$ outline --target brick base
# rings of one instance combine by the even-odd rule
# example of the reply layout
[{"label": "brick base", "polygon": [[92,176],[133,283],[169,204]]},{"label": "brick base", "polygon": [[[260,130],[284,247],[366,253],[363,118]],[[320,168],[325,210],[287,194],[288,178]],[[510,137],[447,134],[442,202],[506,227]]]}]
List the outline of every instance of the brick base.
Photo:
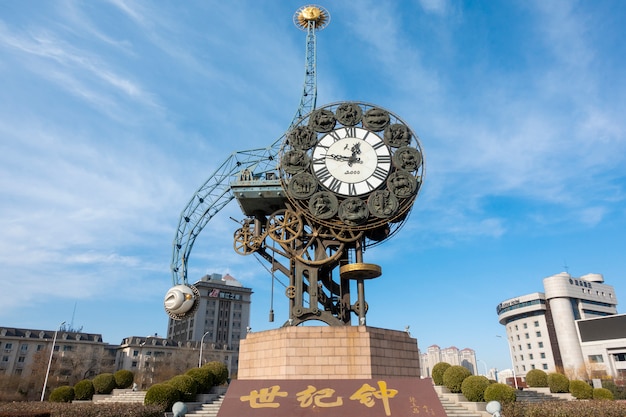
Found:
[{"label": "brick base", "polygon": [[420,377],[420,364],[417,341],[405,332],[362,326],[347,326],[343,327],[325,326],[314,327],[306,326],[295,326],[248,334],[240,343],[238,379],[245,380],[272,379],[365,379],[391,377]]}]

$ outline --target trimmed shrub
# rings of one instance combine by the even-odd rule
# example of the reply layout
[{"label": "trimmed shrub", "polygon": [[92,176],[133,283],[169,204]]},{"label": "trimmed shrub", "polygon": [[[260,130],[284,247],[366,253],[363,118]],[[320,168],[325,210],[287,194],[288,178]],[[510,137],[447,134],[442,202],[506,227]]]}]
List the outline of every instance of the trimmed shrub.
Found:
[{"label": "trimmed shrub", "polygon": [[75,395],[73,387],[69,386],[60,386],[52,391],[49,398],[49,401],[54,402],[65,402],[69,403],[73,400]]},{"label": "trimmed shrub", "polygon": [[591,399],[593,395],[593,388],[587,382],[578,380],[570,381],[569,388],[569,392],[577,399]]},{"label": "trimmed shrub", "polygon": [[207,368],[191,368],[185,374],[191,377],[196,381],[197,385],[197,389],[198,393],[209,393],[214,384],[213,383],[213,373]]},{"label": "trimmed shrub", "polygon": [[527,373],[525,378],[526,382],[529,387],[548,387],[548,377],[547,373],[542,370],[538,369],[533,369]]},{"label": "trimmed shrub", "polygon": [[186,375],[179,375],[174,377],[167,382],[166,383],[170,385],[179,391],[180,395],[180,400],[184,402],[186,401],[189,402],[194,400],[197,393],[197,384],[195,380],[190,376]]},{"label": "trimmed shrub", "polygon": [[74,400],[92,400],[95,390],[92,381],[88,380],[82,380],[77,383],[74,387],[75,396]]},{"label": "trimmed shrub", "polygon": [[618,400],[625,400],[626,398],[626,388],[622,387],[616,385],[613,380],[603,380],[602,383],[602,387],[607,389],[612,392],[613,398],[613,399]]},{"label": "trimmed shrub", "polygon": [[440,362],[434,365],[431,373],[434,384],[439,386],[443,385],[443,375],[447,369],[452,366],[449,363],[445,362]]},{"label": "trimmed shrub", "polygon": [[171,411],[172,405],[176,402],[180,400],[180,394],[178,390],[169,384],[160,383],[152,385],[147,391],[144,401],[144,405],[156,405],[162,407],[166,411]]},{"label": "trimmed shrub", "polygon": [[595,400],[613,400],[614,398],[613,394],[609,389],[605,388],[594,388],[593,391],[592,398]]},{"label": "trimmed shrub", "polygon": [[110,394],[116,387],[115,379],[113,374],[109,373],[104,373],[98,375],[94,377],[92,381],[94,388],[96,394]]},{"label": "trimmed shrub", "polygon": [[484,402],[494,401],[498,401],[502,403],[515,402],[516,400],[516,390],[512,387],[506,384],[500,383],[495,383],[490,385],[485,389],[484,394]]},{"label": "trimmed shrub", "polygon": [[124,389],[131,387],[133,383],[134,379],[134,375],[131,371],[127,370],[120,370],[114,373],[114,377],[117,388]]},{"label": "trimmed shrub", "polygon": [[202,366],[210,370],[214,377],[213,384],[214,386],[218,386],[224,384],[228,379],[229,374],[228,369],[226,365],[220,362],[213,361],[207,363]]},{"label": "trimmed shrub", "polygon": [[565,375],[557,373],[549,373],[548,376],[548,384],[551,393],[569,393],[569,379]]},{"label": "trimmed shrub", "polygon": [[455,365],[450,367],[444,372],[443,377],[444,386],[445,386],[453,393],[461,393],[461,387],[463,380],[472,375],[466,367]]},{"label": "trimmed shrub", "polygon": [[462,382],[461,389],[462,393],[468,401],[477,402],[484,402],[484,392],[487,387],[491,384],[487,378],[483,376],[469,376]]}]

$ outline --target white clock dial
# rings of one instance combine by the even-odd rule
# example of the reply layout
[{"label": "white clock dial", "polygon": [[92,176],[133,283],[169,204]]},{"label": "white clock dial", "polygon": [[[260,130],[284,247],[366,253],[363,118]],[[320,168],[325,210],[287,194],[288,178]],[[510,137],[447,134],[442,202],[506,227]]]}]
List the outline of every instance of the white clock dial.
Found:
[{"label": "white clock dial", "polygon": [[376,134],[368,130],[357,127],[343,127],[335,130],[322,137],[314,148],[312,155],[312,169],[319,182],[330,191],[344,196],[357,196],[367,194],[381,186],[386,180],[392,167],[390,150],[381,138]]}]

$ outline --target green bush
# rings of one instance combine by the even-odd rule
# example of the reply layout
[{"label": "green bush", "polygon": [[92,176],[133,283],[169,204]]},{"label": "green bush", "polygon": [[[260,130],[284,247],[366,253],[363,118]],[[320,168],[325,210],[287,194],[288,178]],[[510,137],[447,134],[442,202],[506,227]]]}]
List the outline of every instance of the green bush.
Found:
[{"label": "green bush", "polygon": [[503,404],[516,401],[516,390],[512,387],[506,384],[500,383],[495,383],[490,385],[485,389],[484,394],[484,402],[494,401],[498,401]]},{"label": "green bush", "polygon": [[446,370],[451,366],[449,363],[445,362],[440,362],[434,365],[431,373],[434,384],[439,386],[443,385],[443,375]]},{"label": "green bush", "polygon": [[491,384],[487,378],[483,376],[469,376],[462,382],[461,389],[462,393],[468,401],[477,402],[484,402],[484,392],[487,387]]},{"label": "green bush", "polygon": [[548,384],[551,393],[569,393],[569,379],[565,375],[557,373],[549,373],[548,376]]},{"label": "green bush", "polygon": [[578,380],[572,380],[569,384],[569,392],[577,399],[591,399],[593,395],[593,388],[587,382]]},{"label": "green bush", "polygon": [[144,405],[156,405],[162,407],[166,411],[171,411],[171,408],[174,403],[180,400],[180,394],[178,390],[169,384],[154,384],[147,390],[144,401]]},{"label": "green bush", "polygon": [[131,371],[127,370],[120,370],[114,373],[114,377],[117,388],[124,389],[131,387],[133,383],[134,379],[134,375]]},{"label": "green bush", "polygon": [[612,393],[613,397],[613,399],[618,400],[626,400],[626,388],[622,387],[616,385],[613,380],[603,380],[602,383],[602,387],[607,389]]},{"label": "green bush", "polygon": [[444,386],[445,386],[453,393],[460,393],[463,380],[471,375],[470,371],[466,367],[455,365],[450,367],[444,372],[443,377]]},{"label": "green bush", "polygon": [[116,387],[115,379],[113,374],[109,373],[104,373],[98,375],[94,377],[92,381],[94,388],[96,394],[110,394]]},{"label": "green bush", "polygon": [[75,400],[92,400],[95,390],[92,381],[88,380],[83,380],[79,382],[74,386]]},{"label": "green bush", "polygon": [[185,374],[191,377],[196,381],[198,389],[198,393],[209,393],[214,384],[213,383],[213,373],[207,368],[191,368]]},{"label": "green bush", "polygon": [[179,391],[180,395],[180,400],[189,402],[194,400],[197,393],[197,384],[195,380],[190,376],[186,375],[178,375],[166,382],[169,386],[170,385]]},{"label": "green bush", "polygon": [[593,391],[592,398],[595,400],[613,400],[614,398],[613,394],[609,389],[603,388],[594,388]]},{"label": "green bush", "polygon": [[75,394],[74,392],[74,388],[70,386],[60,386],[52,391],[49,398],[49,401],[54,402],[71,402],[74,398]]},{"label": "green bush", "polygon": [[533,369],[528,372],[525,377],[527,385],[530,387],[548,387],[548,378],[547,373],[542,370],[538,369]]},{"label": "green bush", "polygon": [[229,374],[227,366],[221,362],[213,361],[214,362],[209,362],[202,366],[210,370],[214,377],[213,384],[217,386],[224,384],[228,379]]}]

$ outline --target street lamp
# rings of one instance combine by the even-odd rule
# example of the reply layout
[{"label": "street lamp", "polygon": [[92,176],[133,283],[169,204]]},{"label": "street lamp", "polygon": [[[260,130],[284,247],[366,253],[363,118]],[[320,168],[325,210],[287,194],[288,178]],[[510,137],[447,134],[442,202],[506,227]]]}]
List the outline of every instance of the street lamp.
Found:
[{"label": "street lamp", "polygon": [[201,343],[199,356],[198,367],[200,368],[202,365],[202,357],[203,343],[205,336],[210,332],[206,331],[208,332],[205,332],[201,339]]},{"label": "street lamp", "polygon": [[58,330],[65,324],[65,321],[63,321],[54,332],[53,342],[48,364],[45,378],[42,391],[41,399],[40,401],[44,401],[45,392],[46,388],[52,360],[55,346],[56,342],[57,334]]},{"label": "street lamp", "polygon": [[[518,385],[515,370],[515,366],[514,362],[513,355],[510,342],[509,341],[507,337],[506,341],[509,348],[510,357],[512,366],[512,370],[514,381],[515,388],[518,389]],[[502,336],[498,335],[495,336],[502,339]]]}]

